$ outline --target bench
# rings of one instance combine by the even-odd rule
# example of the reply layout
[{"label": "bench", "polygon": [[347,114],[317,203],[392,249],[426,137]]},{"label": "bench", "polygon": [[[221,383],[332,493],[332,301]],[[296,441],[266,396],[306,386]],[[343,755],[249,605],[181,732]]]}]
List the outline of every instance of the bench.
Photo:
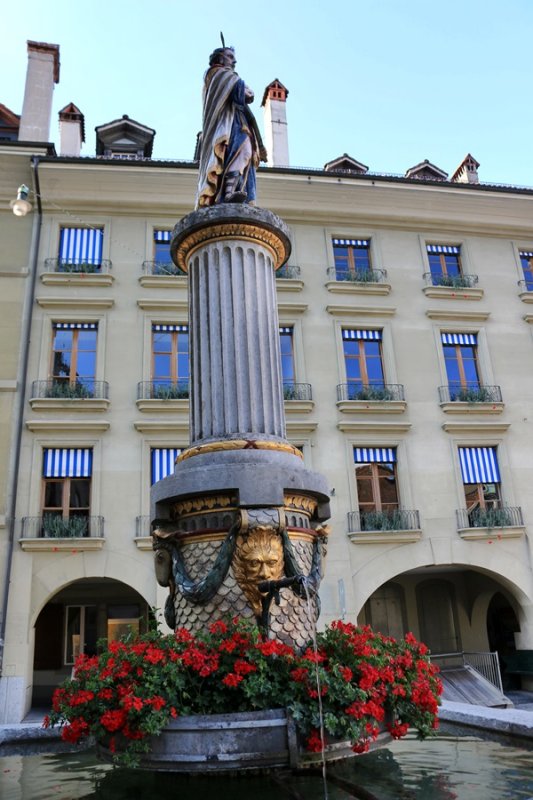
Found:
[{"label": "bench", "polygon": [[507,654],[500,659],[504,662],[506,674],[519,675],[533,676],[533,650],[519,650]]}]

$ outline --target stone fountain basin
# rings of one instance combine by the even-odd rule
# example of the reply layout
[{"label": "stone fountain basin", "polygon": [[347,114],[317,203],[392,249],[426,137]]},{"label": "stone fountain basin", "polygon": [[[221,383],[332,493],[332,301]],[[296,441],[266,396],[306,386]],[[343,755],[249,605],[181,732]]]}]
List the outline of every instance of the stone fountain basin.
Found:
[{"label": "stone fountain basin", "polygon": [[[246,772],[275,769],[298,769],[320,765],[323,754],[304,752],[293,721],[283,708],[270,710],[227,714],[201,715],[181,717],[171,721],[158,737],[153,736],[151,752],[142,755],[139,767],[146,770],[165,771],[189,774]],[[355,756],[348,741],[338,741],[326,744],[325,757],[328,762]],[[386,746],[392,738],[384,728],[370,749]],[[112,753],[102,744],[97,744],[97,755],[102,760],[112,762]]]}]

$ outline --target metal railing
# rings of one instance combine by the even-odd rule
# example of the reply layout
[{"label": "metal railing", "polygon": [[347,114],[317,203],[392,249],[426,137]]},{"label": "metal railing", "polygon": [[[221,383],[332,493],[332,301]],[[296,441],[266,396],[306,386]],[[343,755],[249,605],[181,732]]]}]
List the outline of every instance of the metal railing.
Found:
[{"label": "metal railing", "polygon": [[175,277],[178,276],[185,276],[188,274],[178,267],[172,262],[150,261],[143,261],[142,265],[143,273],[146,275],[169,276]]},{"label": "metal railing", "polygon": [[40,399],[45,398],[67,400],[92,399],[109,399],[109,384],[105,381],[96,381],[89,379],[82,379],[72,382],[67,379],[49,379],[51,380],[33,381],[31,395],[32,399]]},{"label": "metal railing", "polygon": [[148,537],[151,536],[151,523],[150,516],[146,515],[136,516],[135,531],[135,536],[138,538]]},{"label": "metal railing", "polygon": [[478,275],[469,274],[449,275],[442,273],[434,273],[428,272],[423,275],[426,286],[438,286],[452,288],[474,288],[478,283]]},{"label": "metal railing", "polygon": [[462,652],[438,654],[431,654],[431,661],[441,667],[450,666],[469,666],[475,670],[494,686],[503,694],[503,688],[498,653],[494,652],[460,651]]},{"label": "metal railing", "polygon": [[173,400],[189,398],[189,382],[187,378],[176,382],[159,380],[139,382],[137,385],[137,399]]},{"label": "metal railing", "polygon": [[387,269],[367,269],[345,270],[330,266],[327,270],[327,275],[330,280],[351,282],[364,284],[369,283],[384,283],[387,278]]},{"label": "metal railing", "polygon": [[356,511],[348,512],[348,531],[361,532],[366,531],[370,532],[385,531],[416,530],[420,530],[420,518],[418,510],[391,509],[379,511]]},{"label": "metal railing", "polygon": [[521,291],[526,292],[533,292],[533,280],[529,279],[530,280],[520,280],[517,282],[519,287],[520,287]]},{"label": "metal railing", "polygon": [[521,507],[515,507],[505,506],[493,500],[494,506],[483,508],[476,508],[471,510],[463,509],[456,510],[457,525],[459,530],[470,528],[486,528],[490,529],[495,528],[520,527],[524,525]]},{"label": "metal railing", "polygon": [[492,386],[480,385],[474,382],[463,384],[458,382],[438,387],[439,399],[439,403],[452,402],[483,403],[502,403],[501,386]]},{"label": "metal railing", "polygon": [[50,513],[35,517],[23,517],[21,521],[21,538],[70,538],[74,539],[81,538],[100,538],[104,536],[104,518],[100,516],[83,516],[74,514],[67,518],[59,514]]},{"label": "metal railing", "polygon": [[337,401],[353,400],[368,401],[404,401],[404,386],[399,384],[387,384],[377,381],[365,384],[357,383],[347,383],[337,385]]},{"label": "metal railing", "polygon": [[276,278],[281,279],[299,279],[301,276],[301,270],[300,266],[295,265],[291,265],[285,264],[277,270],[275,274]]},{"label": "metal railing", "polygon": [[283,394],[284,400],[291,401],[289,400],[312,401],[312,388],[311,384],[305,383],[301,383],[283,382]]},{"label": "metal railing", "polygon": [[44,262],[44,271],[58,273],[85,274],[108,274],[112,267],[112,262],[108,259],[101,259],[97,261],[69,258],[47,258]]}]

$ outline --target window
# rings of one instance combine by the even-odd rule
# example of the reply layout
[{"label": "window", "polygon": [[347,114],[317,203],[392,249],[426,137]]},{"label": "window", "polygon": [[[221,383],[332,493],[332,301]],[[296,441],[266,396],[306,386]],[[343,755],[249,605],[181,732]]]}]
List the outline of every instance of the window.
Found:
[{"label": "window", "polygon": [[533,251],[526,251],[524,250],[519,253],[523,271],[525,287],[527,291],[533,291]]},{"label": "window", "polygon": [[470,400],[478,399],[481,382],[479,376],[477,350],[477,334],[455,333],[442,333],[441,336],[450,396],[450,400]]},{"label": "window", "polygon": [[103,236],[103,228],[84,228],[62,227],[60,231],[59,254],[58,264],[59,270],[72,271],[71,266],[78,266],[80,272],[92,271],[99,272],[102,264]]},{"label": "window", "polygon": [[363,280],[365,273],[371,273],[370,240],[362,239],[342,239],[332,238],[334,257],[336,280],[356,279],[359,274]]},{"label": "window", "polygon": [[499,508],[501,499],[500,488],[500,475],[495,447],[459,447],[459,456],[467,511],[471,520],[476,518],[476,512],[480,510],[495,509]]},{"label": "window", "polygon": [[462,270],[460,256],[460,247],[452,245],[427,244],[427,251],[431,277],[433,285],[445,285],[454,286],[462,276]]},{"label": "window", "polygon": [[364,515],[370,512],[390,512],[399,509],[399,500],[396,475],[396,448],[364,448],[354,447],[354,454],[355,469],[359,511],[360,515]]},{"label": "window", "polygon": [[291,388],[295,382],[294,355],[293,350],[293,326],[285,326],[279,328],[282,378],[284,387]]},{"label": "window", "polygon": [[68,536],[89,536],[90,499],[92,467],[92,449],[88,448],[65,449],[55,448],[46,448],[43,455],[42,535],[55,537]]},{"label": "window", "polygon": [[187,325],[173,324],[153,324],[152,329],[152,379],[153,397],[161,399],[176,399],[188,397],[189,377],[189,334]]},{"label": "window", "polygon": [[83,653],[89,656],[94,656],[97,652],[97,606],[73,606],[66,606],[65,628],[65,641],[64,664],[73,664],[79,655]]},{"label": "window", "polygon": [[173,264],[170,253],[170,247],[171,231],[165,230],[154,230],[153,235],[153,240],[154,244],[153,249],[154,261],[161,265],[171,265]]},{"label": "window", "polygon": [[97,323],[69,323],[55,322],[53,326],[52,367],[52,383],[57,386],[62,387],[66,396],[76,396],[87,397],[94,396],[96,360]]},{"label": "window", "polygon": [[174,473],[175,462],[180,453],[182,452],[180,448],[151,448],[151,485]]},{"label": "window", "polygon": [[353,400],[360,399],[371,399],[372,393],[378,394],[383,392],[385,387],[381,345],[382,331],[378,330],[365,330],[343,329],[342,334],[346,376],[348,391],[347,399]]}]

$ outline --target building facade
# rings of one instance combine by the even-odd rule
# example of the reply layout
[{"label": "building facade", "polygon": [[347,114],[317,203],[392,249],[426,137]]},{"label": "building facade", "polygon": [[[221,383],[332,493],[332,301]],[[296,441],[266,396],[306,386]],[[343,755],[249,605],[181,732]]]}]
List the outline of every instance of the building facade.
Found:
[{"label": "building facade", "polygon": [[[424,161],[402,178],[381,177],[347,155],[316,171],[282,167],[264,168],[258,175],[259,204],[279,214],[291,228],[293,253],[277,280],[287,428],[290,441],[302,449],[306,464],[328,476],[333,512],[320,625],[341,616],[398,636],[410,629],[437,653],[497,650],[502,659],[515,649],[533,650],[533,576],[528,532],[533,521],[532,477],[533,316],[528,310],[533,298],[533,191],[477,183],[477,162],[470,157],[449,181],[444,172]],[[104,126],[106,151],[99,157],[39,155],[34,164],[42,207],[23,411],[13,553],[3,543],[2,560],[9,560],[10,585],[0,698],[1,721],[20,721],[32,705],[46,704],[55,685],[70,672],[77,652],[94,652],[97,639],[146,625],[151,608],[162,609],[166,597],[154,579],[149,526],[149,486],[170,472],[178,452],[188,444],[188,341],[187,278],[169,262],[168,243],[172,226],[192,208],[196,181],[195,163],[159,162],[137,151],[147,145],[151,129],[124,118]],[[27,260],[30,221],[4,217],[1,222],[15,244],[2,255],[8,273]],[[7,475],[12,444],[5,427],[1,446]],[[6,351],[12,380],[18,365],[9,346]],[[113,124],[120,133],[121,152],[113,153]],[[129,132],[135,152],[123,151]]]}]

